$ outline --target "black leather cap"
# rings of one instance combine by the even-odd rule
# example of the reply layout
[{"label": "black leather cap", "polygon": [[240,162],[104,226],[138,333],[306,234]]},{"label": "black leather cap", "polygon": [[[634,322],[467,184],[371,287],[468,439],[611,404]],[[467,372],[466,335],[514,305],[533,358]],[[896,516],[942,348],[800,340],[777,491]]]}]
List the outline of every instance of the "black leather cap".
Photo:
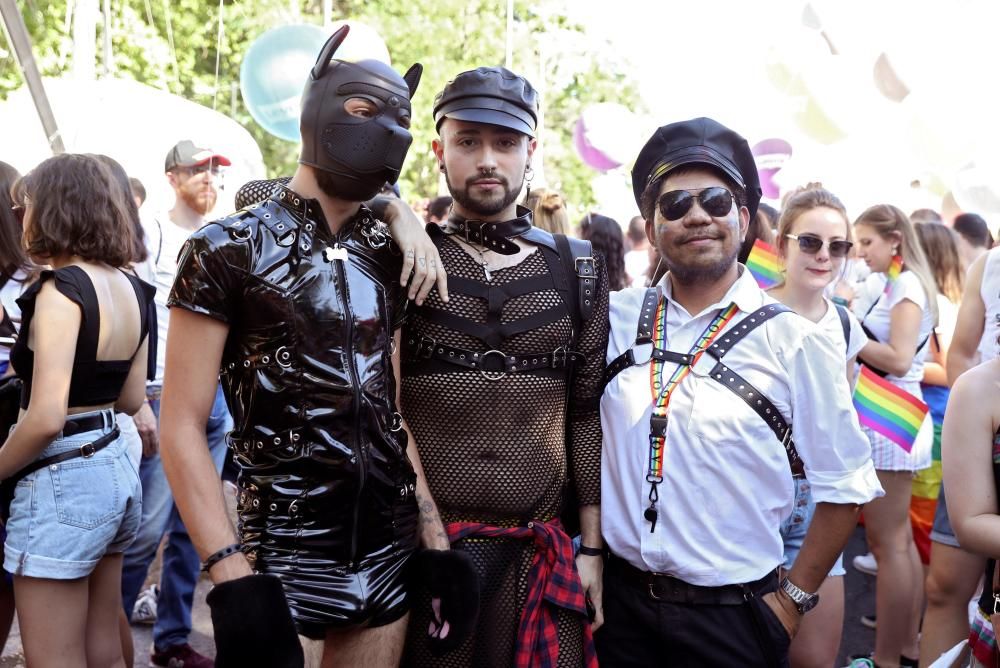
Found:
[{"label": "black leather cap", "polygon": [[474,70],[462,72],[446,84],[443,90],[436,96],[433,111],[438,132],[445,118],[496,125],[512,129],[532,137],[536,129],[538,98],[537,93],[527,80],[503,67],[481,67]]},{"label": "black leather cap", "polygon": [[748,142],[740,135],[712,119],[704,117],[665,125],[657,129],[641,150],[632,171],[632,181],[635,200],[638,204],[647,185],[653,180],[683,165],[700,163],[716,167],[745,190],[751,219],[756,213],[762,194],[756,164]]}]

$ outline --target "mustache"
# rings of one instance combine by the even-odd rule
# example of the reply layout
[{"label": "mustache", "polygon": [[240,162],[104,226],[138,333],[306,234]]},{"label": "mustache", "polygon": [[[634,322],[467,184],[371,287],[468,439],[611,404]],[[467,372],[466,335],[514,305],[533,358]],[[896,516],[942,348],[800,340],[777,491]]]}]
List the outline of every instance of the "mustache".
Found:
[{"label": "mustache", "polygon": [[488,176],[481,174],[468,178],[465,184],[467,189],[474,185],[477,181],[488,180],[496,181],[509,190],[509,182],[504,176],[497,174],[491,174]]}]

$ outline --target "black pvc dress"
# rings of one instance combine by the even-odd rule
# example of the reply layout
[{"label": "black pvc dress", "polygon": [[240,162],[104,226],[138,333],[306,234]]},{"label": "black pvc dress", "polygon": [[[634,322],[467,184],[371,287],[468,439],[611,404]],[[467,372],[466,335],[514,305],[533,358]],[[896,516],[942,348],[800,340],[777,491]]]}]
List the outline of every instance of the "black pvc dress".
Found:
[{"label": "black pvc dress", "polygon": [[229,441],[242,467],[238,508],[240,540],[256,571],[280,577],[300,634],[321,638],[327,627],[389,624],[407,612],[404,566],[418,543],[415,474],[405,454],[406,439],[395,404],[395,383],[391,365],[392,333],[402,325],[407,297],[398,284],[402,258],[390,246],[386,227],[364,208],[331,237],[318,203],[279,186],[270,198],[202,228],[190,238],[181,253],[169,304],[224,321],[229,327],[220,376],[235,426]]},{"label": "black pvc dress", "polygon": [[[607,280],[602,259],[596,258],[597,292],[592,316],[583,323],[579,335],[573,338],[573,318],[552,277],[562,269],[551,248],[543,244],[513,267],[485,270],[451,235],[435,240],[449,278],[450,301],[445,305],[433,290],[423,306],[414,310],[404,330],[401,404],[414,435],[431,492],[445,523],[461,521],[480,522],[499,527],[525,526],[530,521],[549,521],[561,516],[568,485],[572,482],[580,505],[599,504],[601,431],[599,409],[609,327]],[[471,555],[481,576],[482,594],[477,630],[461,647],[443,657],[430,656],[425,639],[429,622],[427,596],[416,591],[403,664],[407,666],[511,666],[520,616],[527,593],[527,576],[535,550],[532,543],[509,538],[472,538],[452,544]],[[565,368],[542,368],[505,374],[462,367],[447,360],[448,352],[495,350],[531,364],[575,339],[576,362],[570,383]],[[583,622],[579,617],[559,611],[560,666],[581,666],[583,661]],[[429,342],[444,353],[431,355]]]}]

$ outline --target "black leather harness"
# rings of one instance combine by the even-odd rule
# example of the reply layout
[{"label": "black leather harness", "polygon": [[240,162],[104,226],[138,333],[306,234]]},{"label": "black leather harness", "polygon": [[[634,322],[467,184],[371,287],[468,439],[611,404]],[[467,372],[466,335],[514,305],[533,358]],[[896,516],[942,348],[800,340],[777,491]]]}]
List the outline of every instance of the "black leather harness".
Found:
[{"label": "black leather harness", "polygon": [[[448,329],[466,334],[483,342],[484,348],[476,350],[446,345],[428,336],[410,331],[403,342],[409,353],[405,358],[408,372],[441,373],[475,368],[488,380],[499,380],[509,374],[527,372],[568,375],[579,357],[581,362],[584,355],[574,349],[584,322],[592,316],[596,289],[596,272],[590,242],[551,234],[533,227],[516,235],[537,245],[550,268],[548,274],[521,279],[498,285],[451,275],[448,280],[449,291],[479,298],[486,302],[488,311],[486,323],[478,323],[450,312],[436,309],[424,309],[421,314],[425,319]],[[503,351],[504,344],[511,336],[539,328],[562,318],[568,311],[573,325],[571,335],[565,344],[553,350],[534,353],[510,354]],[[555,306],[514,321],[502,322],[501,316],[505,303],[514,298],[554,288],[561,296],[564,306]],[[438,245],[445,234],[432,224],[427,231]],[[474,235],[462,233],[460,237],[468,236],[472,240]]]},{"label": "black leather harness", "polygon": [[[709,373],[711,377],[741,398],[768,426],[785,449],[792,475],[797,478],[804,478],[804,469],[792,439],[792,428],[771,401],[744,378],[723,362],[723,357],[752,331],[772,318],[792,310],[778,302],[763,306],[733,325],[704,351],[717,361]],[[653,316],[656,310],[658,295],[656,288],[648,288],[645,293],[633,346],[609,363],[605,376],[605,386],[619,373],[629,367],[645,365],[653,359],[687,365],[692,363],[694,356],[654,347],[653,339]]]}]

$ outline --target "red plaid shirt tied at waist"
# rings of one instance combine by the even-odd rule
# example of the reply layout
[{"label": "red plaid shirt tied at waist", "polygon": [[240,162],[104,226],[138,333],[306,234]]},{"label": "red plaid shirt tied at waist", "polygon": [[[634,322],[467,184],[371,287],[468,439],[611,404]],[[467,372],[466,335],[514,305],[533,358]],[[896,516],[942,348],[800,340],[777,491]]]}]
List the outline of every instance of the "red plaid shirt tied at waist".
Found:
[{"label": "red plaid shirt tied at waist", "polygon": [[535,553],[528,575],[528,589],[527,598],[520,620],[514,666],[518,668],[556,668],[559,654],[559,644],[556,612],[559,607],[582,616],[584,623],[584,652],[586,668],[598,668],[591,626],[587,618],[585,596],[580,578],[575,568],[572,542],[557,519],[550,522],[530,522],[524,527],[498,528],[479,523],[458,522],[447,525],[447,531],[451,542],[470,537],[490,537],[511,538],[534,541]]}]

